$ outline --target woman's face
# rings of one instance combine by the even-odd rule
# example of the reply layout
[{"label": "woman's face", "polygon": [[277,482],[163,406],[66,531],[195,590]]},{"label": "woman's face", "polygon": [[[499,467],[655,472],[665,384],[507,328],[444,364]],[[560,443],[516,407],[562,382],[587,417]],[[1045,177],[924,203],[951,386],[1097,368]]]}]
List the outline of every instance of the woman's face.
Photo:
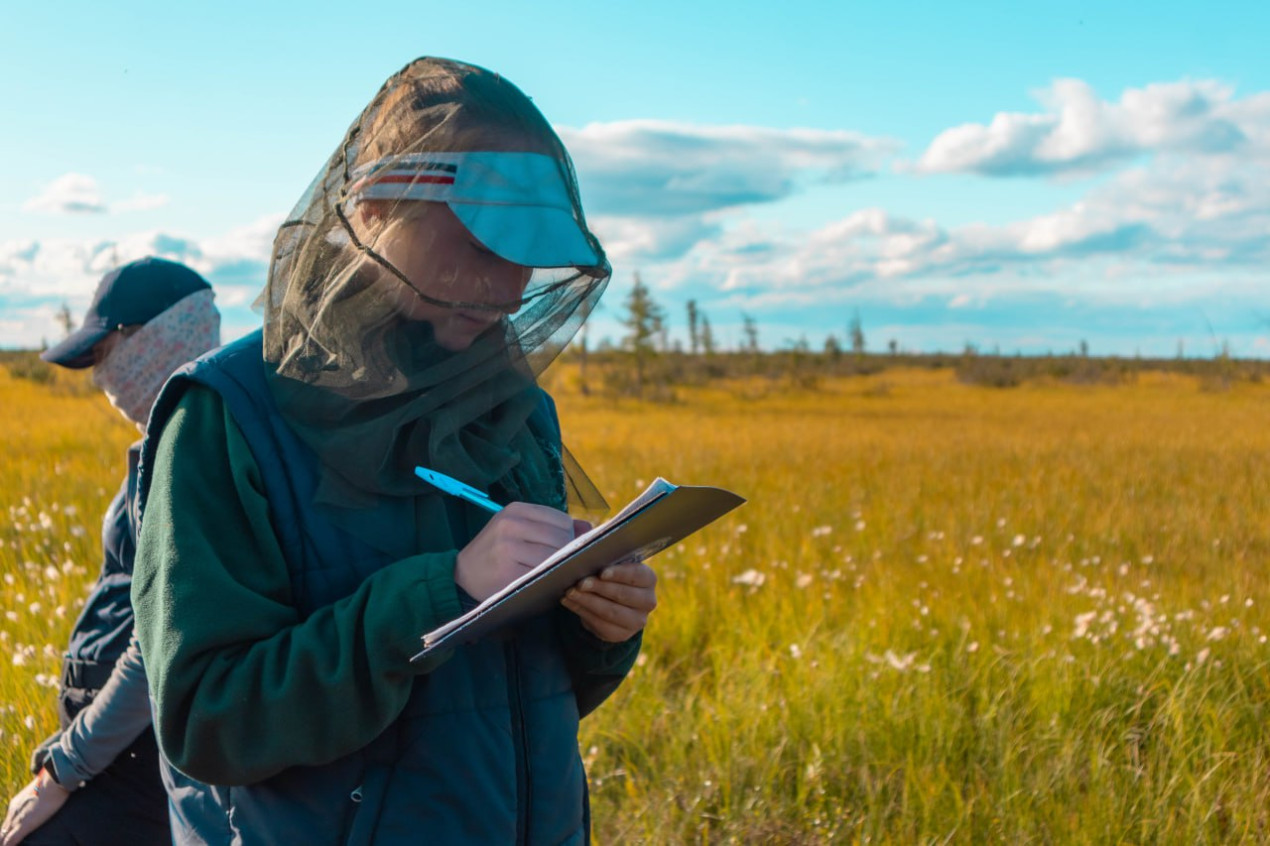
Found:
[{"label": "woman's face", "polygon": [[[473,236],[444,203],[418,203],[420,213],[392,223],[374,247],[423,293],[438,300],[495,305],[519,302],[524,293],[533,269],[506,261],[490,251]],[[385,272],[381,283],[392,286],[392,295],[400,312],[412,321],[425,321],[432,325],[435,339],[442,348],[452,351],[463,351],[479,336],[520,306],[516,305],[494,310],[455,308],[435,305],[424,300],[399,279]]]}]

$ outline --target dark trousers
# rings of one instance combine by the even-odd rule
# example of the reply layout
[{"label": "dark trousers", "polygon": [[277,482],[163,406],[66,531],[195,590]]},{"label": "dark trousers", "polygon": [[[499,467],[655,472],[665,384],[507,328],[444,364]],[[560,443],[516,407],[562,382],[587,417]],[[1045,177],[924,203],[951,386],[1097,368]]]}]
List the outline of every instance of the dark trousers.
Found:
[{"label": "dark trousers", "polygon": [[169,826],[167,798],[160,778],[158,752],[152,729],[148,729],[106,769],[81,788],[72,792],[63,808],[23,842],[27,846],[137,846],[170,844],[172,840]]},{"label": "dark trousers", "polygon": [[[149,728],[118,756],[112,764],[81,788],[72,792],[59,812],[23,841],[24,846],[164,846],[172,842],[169,823],[167,798],[160,775],[159,754],[153,730]],[[64,687],[59,703],[63,726],[90,701],[95,691]]]}]

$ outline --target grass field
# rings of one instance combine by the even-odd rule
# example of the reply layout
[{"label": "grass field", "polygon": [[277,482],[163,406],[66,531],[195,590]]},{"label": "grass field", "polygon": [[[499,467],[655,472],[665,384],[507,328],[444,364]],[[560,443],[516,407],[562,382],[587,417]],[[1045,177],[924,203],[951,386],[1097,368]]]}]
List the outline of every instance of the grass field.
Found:
[{"label": "grass field", "polygon": [[[984,842],[1257,842],[1270,838],[1269,643],[1270,386],[1243,383],[1216,393],[1185,376],[1147,373],[1119,387],[1031,384],[1005,391],[961,385],[946,371],[894,371],[827,383],[816,393],[779,392],[757,384],[678,391],[680,402],[659,406],[578,395],[567,371],[554,380],[568,443],[613,505],[619,505],[659,474],[674,482],[720,484],[749,497],[749,505],[658,559],[661,602],[633,677],[582,729],[599,843]],[[0,471],[0,506],[10,518],[0,529],[0,638],[9,656],[0,689],[0,765],[9,791],[23,782],[26,751],[50,729],[58,651],[96,563],[99,512],[117,483],[122,451],[134,434],[102,401],[8,379],[0,368],[0,430],[8,449]]]}]

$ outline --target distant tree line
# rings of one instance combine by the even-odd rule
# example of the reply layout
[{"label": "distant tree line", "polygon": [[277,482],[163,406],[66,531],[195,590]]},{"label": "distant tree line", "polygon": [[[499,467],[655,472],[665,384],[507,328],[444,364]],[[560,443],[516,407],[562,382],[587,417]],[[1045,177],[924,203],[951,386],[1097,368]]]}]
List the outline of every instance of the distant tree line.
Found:
[{"label": "distant tree line", "polygon": [[731,350],[720,346],[708,315],[696,300],[686,302],[687,347],[669,340],[669,316],[638,273],[617,317],[624,332],[616,344],[606,339],[590,350],[585,332],[566,350],[565,359],[580,363],[581,391],[665,401],[675,400],[675,387],[759,379],[802,389],[817,389],[825,378],[874,374],[891,367],[951,368],[963,383],[999,388],[1015,387],[1029,381],[1049,380],[1080,384],[1116,384],[1133,380],[1143,371],[1168,371],[1197,376],[1205,389],[1224,390],[1241,381],[1258,382],[1270,378],[1270,361],[1233,359],[1224,343],[1212,359],[1184,358],[1179,351],[1177,358],[1093,357],[1085,339],[1069,352],[1039,356],[1003,355],[998,349],[986,354],[968,342],[960,353],[903,353],[896,338],[887,339],[884,352],[868,351],[863,321],[857,310],[847,320],[843,338],[831,333],[815,349],[805,335],[771,351],[761,349],[759,322],[750,314],[741,313],[740,339]]}]

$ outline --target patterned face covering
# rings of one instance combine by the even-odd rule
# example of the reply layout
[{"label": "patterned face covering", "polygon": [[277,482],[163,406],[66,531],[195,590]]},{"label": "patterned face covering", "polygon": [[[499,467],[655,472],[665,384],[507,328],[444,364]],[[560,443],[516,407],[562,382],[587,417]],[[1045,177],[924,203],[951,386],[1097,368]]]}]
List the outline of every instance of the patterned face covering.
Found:
[{"label": "patterned face covering", "polygon": [[145,324],[131,336],[122,339],[100,363],[93,367],[93,383],[106,394],[112,405],[144,432],[153,403],[166,380],[177,368],[219,345],[220,316],[213,303],[214,293],[210,290],[202,290],[186,297]]}]

